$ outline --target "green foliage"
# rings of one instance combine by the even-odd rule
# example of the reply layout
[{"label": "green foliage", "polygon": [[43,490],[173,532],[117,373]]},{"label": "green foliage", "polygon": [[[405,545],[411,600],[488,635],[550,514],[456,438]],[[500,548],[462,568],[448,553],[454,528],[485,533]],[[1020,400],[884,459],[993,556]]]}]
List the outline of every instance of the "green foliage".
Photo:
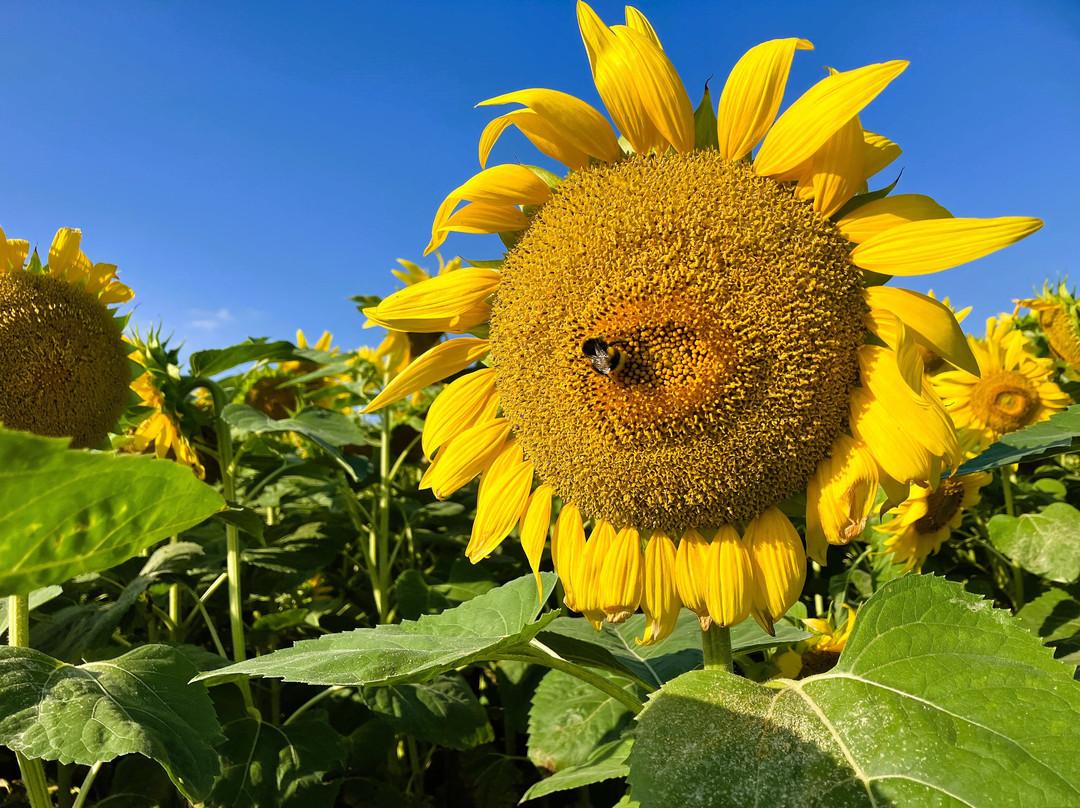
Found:
[{"label": "green foliage", "polygon": [[1022,608],[1017,615],[1017,620],[1054,649],[1055,657],[1065,664],[1080,665],[1080,601],[1062,589],[1052,588]]},{"label": "green foliage", "polygon": [[26,594],[38,588],[61,583],[80,574],[110,568],[166,537],[197,524],[224,507],[224,500],[214,489],[196,479],[190,470],[168,461],[138,456],[116,456],[66,449],[67,441],[0,430],[0,557],[6,561],[0,569],[0,595]]},{"label": "green foliage", "polygon": [[579,788],[612,779],[626,777],[630,770],[626,762],[633,742],[629,735],[595,748],[585,761],[579,764],[562,769],[531,786],[523,796],[521,802],[539,798],[555,792]]},{"label": "green foliage", "polygon": [[993,469],[1024,461],[1029,462],[1070,452],[1074,453],[1080,451],[1080,404],[1074,404],[1063,411],[1053,414],[1048,420],[1037,423],[1017,432],[1004,435],[984,452],[961,466],[957,473],[964,474]]},{"label": "green foliage", "polygon": [[381,716],[393,728],[415,738],[452,749],[464,750],[494,740],[494,732],[485,710],[461,674],[453,671],[424,682],[365,688],[363,692],[363,701],[375,713]]},{"label": "green foliage", "polygon": [[161,763],[179,790],[192,801],[200,801],[208,794],[218,769],[218,757],[213,747],[223,739],[205,688],[187,683],[197,670],[181,653],[164,645],[145,645],[107,661],[71,666],[28,648],[0,647],[0,743],[30,756],[88,765],[137,752]]},{"label": "green foliage", "polygon": [[1066,503],[1053,503],[1038,513],[1025,513],[1018,517],[998,514],[991,518],[988,525],[990,539],[1000,551],[1023,566],[1028,571],[1052,581],[1064,583],[1075,582],[1080,576],[1080,511]]},{"label": "green foliage", "polygon": [[632,794],[644,808],[673,805],[742,806],[763,799],[773,806],[805,805],[812,794],[822,806],[957,804],[1006,806],[1069,805],[1080,801],[1080,687],[1039,642],[1009,617],[956,584],[929,576],[909,576],[886,586],[863,606],[839,663],[829,672],[797,682],[781,681],[764,686],[722,672],[700,671],[685,674],[655,693],[639,718],[629,764]]},{"label": "green foliage", "polygon": [[240,365],[253,362],[294,360],[297,349],[292,343],[284,341],[269,342],[265,339],[253,339],[227,348],[206,350],[193,353],[189,358],[189,364],[192,376],[210,378]]}]

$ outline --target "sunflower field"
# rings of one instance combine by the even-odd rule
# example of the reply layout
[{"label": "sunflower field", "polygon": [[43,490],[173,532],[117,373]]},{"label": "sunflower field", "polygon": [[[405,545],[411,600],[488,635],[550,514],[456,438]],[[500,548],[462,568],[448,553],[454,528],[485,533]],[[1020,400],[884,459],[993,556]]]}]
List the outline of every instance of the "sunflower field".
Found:
[{"label": "sunflower field", "polygon": [[[781,108],[792,62],[811,42],[776,38],[749,49],[715,90],[693,103],[650,21],[634,8],[610,25],[582,1],[576,17],[604,112],[552,88],[510,91],[480,103],[499,110],[479,136],[480,169],[439,201],[424,259],[400,260],[391,296],[356,295],[356,324],[383,328],[378,348],[263,338],[185,354],[163,328],[137,329],[117,266],[88,259],[80,229],[59,228],[47,251],[0,230],[0,637],[0,804],[38,808],[361,808],[931,806],[1066,808],[1080,803],[1080,303],[1067,280],[1049,279],[1041,291],[1003,289],[998,316],[978,322],[963,302],[902,288],[1014,244],[1043,227],[1032,217],[968,218],[917,192],[897,192],[899,145],[863,127],[859,115],[908,65],[900,60],[830,73]],[[487,165],[496,141],[513,127],[563,173],[518,162]],[[450,233],[499,235],[504,249],[482,260],[444,259],[437,251]]]}]

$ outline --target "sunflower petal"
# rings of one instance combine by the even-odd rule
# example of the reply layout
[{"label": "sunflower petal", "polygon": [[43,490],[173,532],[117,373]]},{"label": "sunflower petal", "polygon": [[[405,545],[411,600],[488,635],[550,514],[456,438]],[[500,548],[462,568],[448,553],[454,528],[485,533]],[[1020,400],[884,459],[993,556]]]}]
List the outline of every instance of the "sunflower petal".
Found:
[{"label": "sunflower petal", "polygon": [[675,564],[675,583],[678,595],[682,603],[697,614],[703,630],[707,630],[711,621],[706,597],[709,575],[708,556],[710,544],[697,530],[692,528],[685,531],[678,546]]},{"label": "sunflower petal", "polygon": [[548,536],[552,501],[552,487],[546,484],[538,486],[531,496],[522,514],[519,529],[521,543],[537,583],[539,596],[543,601],[543,589],[539,571],[540,563]]},{"label": "sunflower petal", "polygon": [[586,543],[583,524],[579,509],[571,503],[567,503],[562,506],[552,534],[551,545],[552,562],[562,584],[566,606],[575,611],[580,611],[577,596],[578,588],[581,578],[580,568]]},{"label": "sunflower petal", "polygon": [[553,129],[561,133],[569,145],[587,155],[606,162],[613,162],[619,159],[621,153],[615,133],[603,115],[592,106],[572,95],[549,89],[533,88],[505,94],[481,102],[476,106],[498,105],[512,103],[520,103],[550,124]]},{"label": "sunflower petal", "polygon": [[70,282],[78,279],[68,275],[68,270],[74,267],[80,254],[81,230],[70,228],[60,228],[55,235],[50,247],[48,257],[48,264],[52,277],[65,276]]},{"label": "sunflower petal", "polygon": [[521,446],[512,438],[482,475],[477,497],[477,510],[466,555],[473,564],[477,563],[497,548],[518,523],[523,514],[528,500],[533,478],[533,465],[531,461],[524,461]]},{"label": "sunflower petal", "polygon": [[907,61],[892,61],[843,72],[827,77],[812,87],[789,107],[769,130],[754,162],[754,171],[761,176],[774,176],[789,170],[810,158],[831,136],[855,116],[907,67]]},{"label": "sunflower petal", "polygon": [[480,165],[484,168],[492,147],[507,126],[514,125],[543,153],[572,169],[579,170],[589,166],[589,155],[569,141],[562,132],[535,112],[526,109],[509,112],[491,121],[484,130],[481,136],[479,148]]},{"label": "sunflower petal", "polygon": [[460,338],[446,341],[435,346],[413,361],[408,368],[389,382],[386,386],[361,412],[365,414],[373,412],[389,404],[407,397],[438,381],[465,369],[484,356],[489,351],[489,341],[475,338]]},{"label": "sunflower petal", "polygon": [[850,257],[855,266],[884,274],[906,276],[931,273],[954,267],[981,257],[1012,244],[1040,229],[1044,223],[1040,219],[1025,217],[1002,217],[991,219],[957,218],[916,221],[898,225],[865,241],[853,250]]},{"label": "sunflower petal", "polygon": [[505,446],[510,430],[509,423],[504,418],[497,418],[465,430],[443,447],[434,461],[425,472],[418,487],[422,490],[430,487],[437,498],[442,499],[448,496],[488,468]]},{"label": "sunflower petal", "polygon": [[681,605],[675,582],[676,549],[670,538],[661,531],[653,532],[645,551],[644,582],[641,604],[647,620],[644,635],[634,641],[639,645],[650,645],[660,641],[672,633],[678,620]]},{"label": "sunflower petal", "polygon": [[750,614],[754,590],[753,575],[748,550],[735,528],[729,525],[720,526],[708,549],[707,562],[708,575],[706,593],[709,614],[712,620],[721,626],[732,626],[742,621]]},{"label": "sunflower petal", "polygon": [[978,364],[972,352],[965,334],[949,308],[933,298],[910,290],[885,286],[876,286],[865,289],[866,301],[871,310],[879,309],[891,312],[899,318],[917,341],[955,366],[976,376],[980,375]]},{"label": "sunflower petal", "polygon": [[619,531],[610,549],[605,556],[600,578],[600,607],[610,623],[622,623],[637,611],[642,596],[644,567],[639,532],[630,526]]},{"label": "sunflower petal", "polygon": [[783,616],[799,597],[806,577],[806,556],[801,538],[787,517],[774,506],[758,515],[747,526],[745,538],[754,582],[754,594],[751,612],[763,629],[772,635],[774,621]]},{"label": "sunflower petal", "polygon": [[[486,234],[523,231],[529,226],[530,220],[519,208],[508,205],[494,205],[476,202],[468,204],[451,215],[444,225],[440,228],[440,232],[460,232],[478,234]],[[435,277],[445,277],[443,274]]]},{"label": "sunflower petal", "polygon": [[850,241],[858,244],[901,224],[931,219],[952,218],[952,214],[929,196],[915,194],[903,194],[894,196],[889,196],[866,203],[839,219],[836,223],[842,235]]},{"label": "sunflower petal", "polygon": [[[418,332],[441,332],[451,330],[461,330],[459,320],[497,290],[502,275],[494,270],[476,267],[469,267],[417,283],[394,293],[375,306],[364,309],[364,314],[374,323],[392,330]],[[474,327],[475,322],[466,327]]]},{"label": "sunflower petal", "polygon": [[902,150],[897,144],[885,137],[868,131],[864,131],[864,180],[868,180],[889,165],[902,154]]},{"label": "sunflower petal", "polygon": [[453,381],[440,393],[430,407],[425,420],[422,438],[422,447],[426,456],[430,458],[434,452],[461,432],[477,424],[494,419],[499,403],[499,396],[495,389],[495,369],[483,368]]},{"label": "sunflower petal", "polygon": [[631,6],[626,6],[625,10],[626,26],[642,34],[658,49],[662,50],[662,46],[654,28],[642,12]]},{"label": "sunflower petal", "polygon": [[826,217],[832,217],[858,190],[863,181],[864,161],[864,150],[862,146],[863,131],[857,115],[830,137],[811,159],[809,174],[805,181],[813,188],[813,209]]},{"label": "sunflower petal", "polygon": [[722,157],[727,160],[739,160],[751,151],[766,134],[775,119],[781,103],[796,49],[813,50],[813,45],[805,39],[790,38],[767,41],[752,48],[740,58],[729,75],[721,96],[717,113],[719,148]]}]

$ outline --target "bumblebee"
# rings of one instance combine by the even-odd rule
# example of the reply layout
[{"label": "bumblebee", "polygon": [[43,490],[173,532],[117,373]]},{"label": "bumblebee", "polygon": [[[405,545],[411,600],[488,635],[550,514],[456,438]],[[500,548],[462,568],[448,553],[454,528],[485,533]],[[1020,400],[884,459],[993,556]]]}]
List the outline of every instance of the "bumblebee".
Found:
[{"label": "bumblebee", "polygon": [[582,348],[584,356],[588,358],[595,372],[604,375],[610,375],[623,367],[627,355],[616,347],[617,343],[610,344],[602,338],[589,338],[584,341]]}]

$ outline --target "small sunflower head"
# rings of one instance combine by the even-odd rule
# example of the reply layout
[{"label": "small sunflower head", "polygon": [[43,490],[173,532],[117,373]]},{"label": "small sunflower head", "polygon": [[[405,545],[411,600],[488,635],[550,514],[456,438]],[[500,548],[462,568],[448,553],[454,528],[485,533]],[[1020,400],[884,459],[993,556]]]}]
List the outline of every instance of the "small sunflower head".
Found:
[{"label": "small sunflower head", "polygon": [[52,243],[49,263],[43,266],[35,251],[24,269],[25,242],[6,239],[0,230],[4,251],[0,268],[0,421],[5,427],[53,437],[70,437],[74,448],[89,448],[101,442],[116,424],[127,404],[131,372],[121,331],[126,318],[117,318],[108,304],[128,301],[132,291],[114,279],[115,266],[91,263],[79,249],[79,230],[61,229]]},{"label": "small sunflower head", "polygon": [[1070,368],[1073,373],[1080,373],[1080,301],[1067,287],[1067,281],[1060,281],[1055,285],[1045,283],[1042,292],[1037,298],[1015,301],[1020,306],[1032,310],[1036,316],[1040,327],[1045,336],[1051,353]]}]

